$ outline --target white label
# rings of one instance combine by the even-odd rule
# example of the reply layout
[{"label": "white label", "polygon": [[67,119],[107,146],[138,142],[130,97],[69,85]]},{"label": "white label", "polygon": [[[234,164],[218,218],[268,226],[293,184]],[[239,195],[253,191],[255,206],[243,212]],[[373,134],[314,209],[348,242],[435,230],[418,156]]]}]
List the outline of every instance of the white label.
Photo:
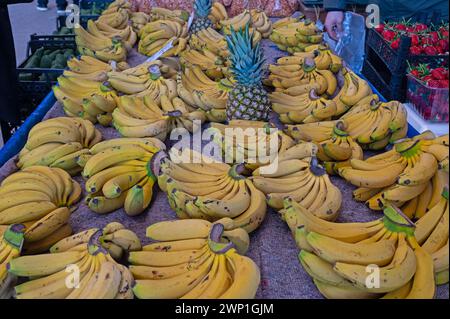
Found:
[{"label": "white label", "polygon": [[152,56],[147,59],[146,62],[152,62],[158,59],[159,58],[166,52],[172,48],[173,48],[173,45],[174,39],[171,39],[167,44]]},{"label": "white label", "polygon": [[113,60],[111,62],[110,60],[110,65],[113,71],[116,71],[117,69],[117,62]]}]

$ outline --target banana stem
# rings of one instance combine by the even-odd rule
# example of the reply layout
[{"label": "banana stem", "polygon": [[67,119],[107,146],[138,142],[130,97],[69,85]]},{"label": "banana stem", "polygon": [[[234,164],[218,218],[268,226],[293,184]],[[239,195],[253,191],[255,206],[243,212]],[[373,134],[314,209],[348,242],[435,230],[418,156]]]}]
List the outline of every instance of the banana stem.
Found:
[{"label": "banana stem", "polygon": [[88,250],[91,255],[95,256],[101,253],[106,254],[108,254],[108,251],[104,248],[102,247],[101,242],[101,238],[103,235],[103,230],[99,229],[91,236],[88,242]]},{"label": "banana stem", "polygon": [[217,254],[224,254],[232,248],[234,248],[234,242],[222,243],[220,241],[224,231],[224,225],[219,223],[215,223],[217,224],[213,224],[209,235],[209,245],[212,251]]},{"label": "banana stem", "polygon": [[3,239],[9,244],[14,247],[18,249],[21,249],[24,240],[24,236],[25,226],[22,224],[13,224],[12,226],[11,224],[3,235]]}]

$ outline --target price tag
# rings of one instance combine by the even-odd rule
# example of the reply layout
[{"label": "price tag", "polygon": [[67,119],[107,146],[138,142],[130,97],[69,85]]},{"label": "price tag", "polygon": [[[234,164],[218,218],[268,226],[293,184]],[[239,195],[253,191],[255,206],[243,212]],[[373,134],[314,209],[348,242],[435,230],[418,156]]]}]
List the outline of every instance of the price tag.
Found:
[{"label": "price tag", "polygon": [[146,62],[152,62],[158,59],[159,58],[166,52],[172,48],[173,48],[173,45],[174,39],[171,39],[167,44],[152,56],[147,59]]},{"label": "price tag", "polygon": [[117,62],[113,60],[109,62],[111,63],[110,64],[113,71],[116,71],[117,69]]}]

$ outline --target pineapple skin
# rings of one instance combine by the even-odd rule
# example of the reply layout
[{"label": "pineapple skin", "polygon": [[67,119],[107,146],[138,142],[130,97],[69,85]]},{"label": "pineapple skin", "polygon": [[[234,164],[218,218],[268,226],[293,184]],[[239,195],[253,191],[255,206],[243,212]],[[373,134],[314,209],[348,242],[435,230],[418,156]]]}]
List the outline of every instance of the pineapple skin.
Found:
[{"label": "pineapple skin", "polygon": [[243,85],[237,85],[229,92],[226,112],[228,120],[238,120],[267,121],[269,117],[271,106],[270,100],[267,92],[262,85],[245,86]]}]

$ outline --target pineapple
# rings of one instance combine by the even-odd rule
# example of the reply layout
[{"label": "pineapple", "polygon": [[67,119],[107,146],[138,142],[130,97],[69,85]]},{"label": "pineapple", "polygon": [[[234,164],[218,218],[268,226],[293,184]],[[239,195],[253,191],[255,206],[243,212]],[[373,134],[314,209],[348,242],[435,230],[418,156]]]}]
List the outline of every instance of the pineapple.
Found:
[{"label": "pineapple", "polygon": [[246,28],[238,31],[231,29],[231,35],[227,37],[227,41],[230,54],[231,65],[230,69],[235,81],[233,89],[229,92],[226,112],[228,120],[239,119],[259,121],[268,121],[271,105],[270,100],[267,93],[262,84],[264,57],[259,43],[254,44],[253,39],[253,34],[250,34],[248,23]]},{"label": "pineapple", "polygon": [[194,5],[194,9],[195,15],[194,20],[191,26],[191,34],[195,34],[204,29],[206,29],[213,26],[213,24],[208,17],[211,11],[212,4],[212,0],[195,0]]}]

